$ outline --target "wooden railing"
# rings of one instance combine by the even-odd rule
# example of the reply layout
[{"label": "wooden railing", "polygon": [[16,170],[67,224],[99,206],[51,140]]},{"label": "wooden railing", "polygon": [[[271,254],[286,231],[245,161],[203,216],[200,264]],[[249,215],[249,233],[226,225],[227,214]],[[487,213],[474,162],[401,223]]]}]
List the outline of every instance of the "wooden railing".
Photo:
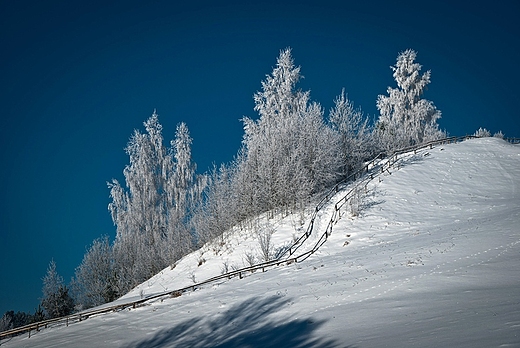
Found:
[{"label": "wooden railing", "polygon": [[[412,152],[416,153],[423,149],[432,148],[436,145],[459,142],[476,136],[466,136],[462,137],[453,137],[437,140],[398,150],[387,156],[383,153],[379,154],[357,171],[328,191],[320,201],[313,212],[307,230],[283,253],[277,259],[231,271],[183,288],[151,295],[135,301],[110,306],[102,306],[73,314],[68,316],[41,321],[10,330],[0,332],[0,339],[27,332],[30,338],[32,332],[54,325],[68,325],[76,322],[80,322],[92,316],[112,312],[119,311],[129,308],[135,308],[149,301],[164,297],[177,297],[188,291],[193,291],[208,284],[237,277],[241,279],[246,274],[260,271],[264,272],[269,268],[282,265],[287,265],[304,261],[317,251],[325,243],[332,232],[334,226],[341,217],[341,210],[361,188],[366,189],[366,185],[372,180],[399,164],[401,155]],[[314,222],[318,212],[331,201],[334,196],[341,191],[342,187],[353,180],[358,180],[348,192],[336,201],[332,215],[324,232],[312,247],[307,251],[296,256],[294,254],[312,234],[314,229]],[[513,144],[520,144],[520,138],[503,138]],[[284,258],[288,253],[290,257]]]}]

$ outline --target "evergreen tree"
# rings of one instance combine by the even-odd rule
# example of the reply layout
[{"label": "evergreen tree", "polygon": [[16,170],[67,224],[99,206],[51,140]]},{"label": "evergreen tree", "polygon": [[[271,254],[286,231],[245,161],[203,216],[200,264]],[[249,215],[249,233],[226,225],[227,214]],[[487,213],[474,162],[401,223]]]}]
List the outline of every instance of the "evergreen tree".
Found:
[{"label": "evergreen tree", "polygon": [[12,323],[12,318],[14,314],[14,312],[12,311],[8,311],[4,313],[4,314],[0,319],[0,332],[6,331],[11,329],[13,328]]},{"label": "evergreen tree", "polygon": [[43,296],[41,300],[41,306],[46,310],[47,317],[52,318],[64,316],[71,314],[74,309],[74,301],[68,292],[68,288],[64,285],[62,277],[57,273],[55,261],[51,260],[46,274],[43,280],[43,289],[42,287]]},{"label": "evergreen tree", "polygon": [[444,133],[438,130],[437,120],[441,117],[441,113],[432,102],[421,98],[426,87],[430,82],[430,70],[420,75],[421,65],[415,62],[417,53],[409,49],[399,54],[396,65],[391,67],[398,88],[387,87],[388,96],[379,95],[377,105],[380,115],[376,127],[381,147],[389,151],[442,137]]},{"label": "evergreen tree", "polygon": [[44,320],[45,318],[43,311],[39,305],[33,316],[31,313],[22,312],[6,311],[0,319],[0,332],[10,330]]}]

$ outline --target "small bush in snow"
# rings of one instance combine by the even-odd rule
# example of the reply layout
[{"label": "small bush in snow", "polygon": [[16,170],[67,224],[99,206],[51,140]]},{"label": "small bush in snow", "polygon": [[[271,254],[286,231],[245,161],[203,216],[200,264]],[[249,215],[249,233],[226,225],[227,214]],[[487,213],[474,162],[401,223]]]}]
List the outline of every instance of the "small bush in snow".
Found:
[{"label": "small bush in snow", "polygon": [[189,275],[189,279],[191,279],[193,283],[194,283],[198,282],[196,280],[196,276],[194,272],[190,272]]},{"label": "small bush in snow", "polygon": [[256,260],[257,260],[255,256],[251,253],[250,252],[246,252],[244,256],[244,260],[247,265],[252,266],[256,264]]},{"label": "small bush in snow", "polygon": [[221,274],[224,274],[229,273],[230,269],[229,261],[225,260],[227,261],[224,261],[222,266],[221,269]]},{"label": "small bush in snow", "polygon": [[502,139],[504,138],[504,134],[500,131],[498,132],[497,132],[492,136],[494,137]]},{"label": "small bush in snow", "polygon": [[273,258],[274,246],[272,242],[272,235],[275,231],[275,228],[271,224],[267,223],[264,225],[259,227],[257,233],[258,237],[259,245],[262,261],[268,261]]},{"label": "small bush in snow", "polygon": [[480,127],[474,134],[474,136],[479,137],[477,138],[490,137],[491,135],[491,133],[485,128]]},{"label": "small bush in snow", "polygon": [[354,191],[350,199],[349,200],[349,210],[352,216],[356,217],[360,215],[363,205],[363,199],[365,195],[365,192],[363,187],[357,187]]}]

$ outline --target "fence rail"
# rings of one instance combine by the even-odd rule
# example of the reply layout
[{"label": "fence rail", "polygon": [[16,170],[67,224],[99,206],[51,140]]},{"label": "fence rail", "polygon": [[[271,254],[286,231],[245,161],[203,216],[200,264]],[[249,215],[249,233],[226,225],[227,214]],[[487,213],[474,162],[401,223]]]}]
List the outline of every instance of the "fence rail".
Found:
[{"label": "fence rail", "polygon": [[[46,320],[5,331],[0,332],[0,339],[27,332],[30,338],[32,331],[38,331],[51,325],[68,325],[75,322],[80,322],[92,316],[106,313],[119,311],[129,308],[135,308],[145,303],[155,299],[167,297],[177,297],[188,291],[194,291],[204,285],[237,277],[241,279],[246,274],[260,271],[265,272],[268,268],[302,262],[311,256],[325,243],[332,232],[334,226],[339,220],[341,216],[341,210],[361,187],[366,188],[369,182],[398,164],[400,155],[418,151],[438,145],[460,142],[468,139],[475,138],[475,136],[464,136],[462,137],[451,137],[401,149],[390,154],[380,153],[358,170],[329,190],[319,202],[313,212],[307,229],[301,236],[276,259],[235,270],[210,278],[198,283],[182,288],[152,295],[138,300],[106,307],[96,308],[76,313],[68,316]],[[311,249],[296,256],[293,255],[311,235],[314,229],[314,222],[319,211],[329,203],[332,199],[345,185],[355,180],[359,180],[347,193],[337,200],[334,206],[334,210],[325,230]],[[520,144],[520,138],[503,138],[511,144]],[[289,257],[282,259],[288,253]]]}]

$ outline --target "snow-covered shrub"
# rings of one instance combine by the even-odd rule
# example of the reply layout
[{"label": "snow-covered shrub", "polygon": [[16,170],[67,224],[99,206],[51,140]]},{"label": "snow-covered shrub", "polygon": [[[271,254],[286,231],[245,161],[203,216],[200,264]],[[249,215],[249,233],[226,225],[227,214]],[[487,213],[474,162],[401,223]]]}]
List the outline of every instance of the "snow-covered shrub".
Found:
[{"label": "snow-covered shrub", "polygon": [[353,217],[359,216],[360,212],[361,212],[363,199],[365,193],[364,192],[364,188],[362,187],[356,187],[353,192],[351,198],[350,196],[348,207],[349,207],[349,211]]},{"label": "snow-covered shrub", "polygon": [[256,264],[257,260],[256,256],[252,253],[250,252],[246,252],[244,255],[244,262],[246,265],[247,266],[252,266]]},{"label": "snow-covered shrub", "polygon": [[269,261],[273,256],[274,246],[272,242],[272,239],[273,229],[271,228],[260,231],[258,234],[258,238],[260,251],[262,259],[262,261]]},{"label": "snow-covered shrub", "polygon": [[504,139],[504,133],[503,135],[502,131],[500,131],[495,133],[494,133],[493,137],[500,138],[500,139]]},{"label": "snow-covered shrub", "polygon": [[484,128],[480,127],[474,134],[474,136],[479,137],[477,138],[490,137],[491,135],[490,131],[489,131],[485,128]]},{"label": "snow-covered shrub", "polygon": [[221,274],[224,274],[229,273],[230,269],[229,261],[227,260],[225,260],[222,265],[221,270]]}]

